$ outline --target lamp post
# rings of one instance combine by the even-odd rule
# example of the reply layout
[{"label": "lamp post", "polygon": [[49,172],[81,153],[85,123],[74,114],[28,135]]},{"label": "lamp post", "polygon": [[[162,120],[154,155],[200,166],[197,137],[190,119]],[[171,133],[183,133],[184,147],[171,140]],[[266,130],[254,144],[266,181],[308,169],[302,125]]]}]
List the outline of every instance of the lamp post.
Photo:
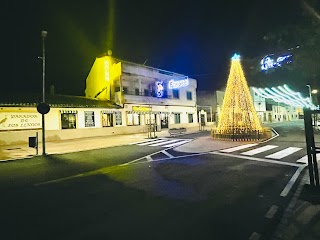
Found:
[{"label": "lamp post", "polygon": [[[47,35],[47,31],[43,31],[41,32],[42,40],[42,85],[43,83],[42,90],[42,102],[45,103],[45,39]],[[45,142],[45,114],[42,113],[42,155],[46,155]]]},{"label": "lamp post", "polygon": [[311,87],[308,83],[306,86],[308,87],[309,91],[309,97],[311,104],[312,102],[312,98],[311,94],[312,90],[311,92]]}]

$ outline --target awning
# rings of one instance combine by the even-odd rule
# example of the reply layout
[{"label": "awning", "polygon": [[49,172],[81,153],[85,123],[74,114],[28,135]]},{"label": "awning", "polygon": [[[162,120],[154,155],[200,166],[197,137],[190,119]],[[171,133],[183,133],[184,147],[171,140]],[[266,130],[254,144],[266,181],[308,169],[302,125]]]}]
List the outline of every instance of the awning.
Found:
[{"label": "awning", "polygon": [[127,111],[127,114],[146,114],[144,115],[153,114],[160,114],[165,112],[157,112],[153,111],[149,112],[141,111]]},{"label": "awning", "polygon": [[102,110],[101,113],[104,114],[110,114],[120,112],[122,112],[117,110],[111,109],[105,109],[107,110]]},{"label": "awning", "polygon": [[60,113],[77,113],[77,110],[69,109],[71,110],[67,109],[69,110],[60,110]]}]

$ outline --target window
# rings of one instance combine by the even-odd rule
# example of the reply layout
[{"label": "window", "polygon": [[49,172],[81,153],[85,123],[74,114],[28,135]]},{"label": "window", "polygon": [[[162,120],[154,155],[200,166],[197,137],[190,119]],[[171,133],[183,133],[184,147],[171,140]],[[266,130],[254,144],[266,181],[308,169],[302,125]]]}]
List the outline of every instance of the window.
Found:
[{"label": "window", "polygon": [[193,123],[193,114],[188,114],[188,121],[189,123]]},{"label": "window", "polygon": [[95,126],[94,111],[86,111],[84,112],[85,122],[85,127],[93,127]]},{"label": "window", "polygon": [[113,114],[111,113],[103,113],[102,116],[102,127],[112,127],[113,125]]},{"label": "window", "polygon": [[128,88],[127,87],[123,87],[123,93],[126,94],[128,93]]},{"label": "window", "polygon": [[115,119],[116,125],[122,125],[122,114],[119,110],[119,112],[116,112],[115,115]]},{"label": "window", "polygon": [[138,95],[139,97],[139,89],[137,88],[135,88],[135,95]]},{"label": "window", "polygon": [[144,89],[144,96],[149,96],[149,90],[148,89]]},{"label": "window", "polygon": [[127,116],[127,125],[130,126],[136,125],[140,125],[140,114],[134,113],[128,113]]},{"label": "window", "polygon": [[176,113],[174,114],[175,124],[179,124],[180,122],[180,113]]},{"label": "window", "polygon": [[61,113],[61,123],[62,129],[75,129],[76,127],[76,113]]},{"label": "window", "polygon": [[172,90],[173,96],[173,98],[179,99],[179,90],[175,89]]},{"label": "window", "polygon": [[188,91],[186,92],[187,96],[187,100],[192,100],[192,92]]}]

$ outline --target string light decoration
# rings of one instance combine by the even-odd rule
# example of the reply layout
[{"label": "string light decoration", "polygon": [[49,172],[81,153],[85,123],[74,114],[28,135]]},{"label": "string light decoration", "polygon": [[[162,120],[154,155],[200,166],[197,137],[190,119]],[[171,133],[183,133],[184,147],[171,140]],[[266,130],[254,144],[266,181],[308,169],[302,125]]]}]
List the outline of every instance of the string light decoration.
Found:
[{"label": "string light decoration", "polygon": [[230,71],[228,79],[220,116],[217,128],[213,132],[213,137],[220,139],[230,139],[234,141],[241,140],[254,140],[262,137],[262,128],[257,114],[254,108],[253,101],[240,62],[240,55],[235,54],[232,58]]},{"label": "string light decoration", "polygon": [[320,109],[311,102],[310,98],[303,98],[299,92],[295,92],[293,91],[285,84],[286,85],[275,87],[267,88],[261,89],[263,88],[254,88],[253,86],[253,90],[260,96],[266,98],[272,99],[276,102],[284,103],[291,106],[303,108],[310,108],[311,110]]}]

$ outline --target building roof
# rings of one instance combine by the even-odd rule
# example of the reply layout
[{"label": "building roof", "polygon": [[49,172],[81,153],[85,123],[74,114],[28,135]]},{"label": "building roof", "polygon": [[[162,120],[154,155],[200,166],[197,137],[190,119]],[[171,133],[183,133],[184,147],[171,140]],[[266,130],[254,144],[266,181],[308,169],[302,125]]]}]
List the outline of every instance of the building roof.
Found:
[{"label": "building roof", "polygon": [[[46,102],[52,107],[76,108],[107,108],[118,109],[122,107],[108,100],[101,100],[88,98],[81,96],[59,95],[58,94],[52,95],[47,94],[46,97]],[[42,95],[25,95],[17,94],[15,95],[0,95],[0,106],[3,107],[13,106],[20,107],[36,107],[42,100]]]}]

